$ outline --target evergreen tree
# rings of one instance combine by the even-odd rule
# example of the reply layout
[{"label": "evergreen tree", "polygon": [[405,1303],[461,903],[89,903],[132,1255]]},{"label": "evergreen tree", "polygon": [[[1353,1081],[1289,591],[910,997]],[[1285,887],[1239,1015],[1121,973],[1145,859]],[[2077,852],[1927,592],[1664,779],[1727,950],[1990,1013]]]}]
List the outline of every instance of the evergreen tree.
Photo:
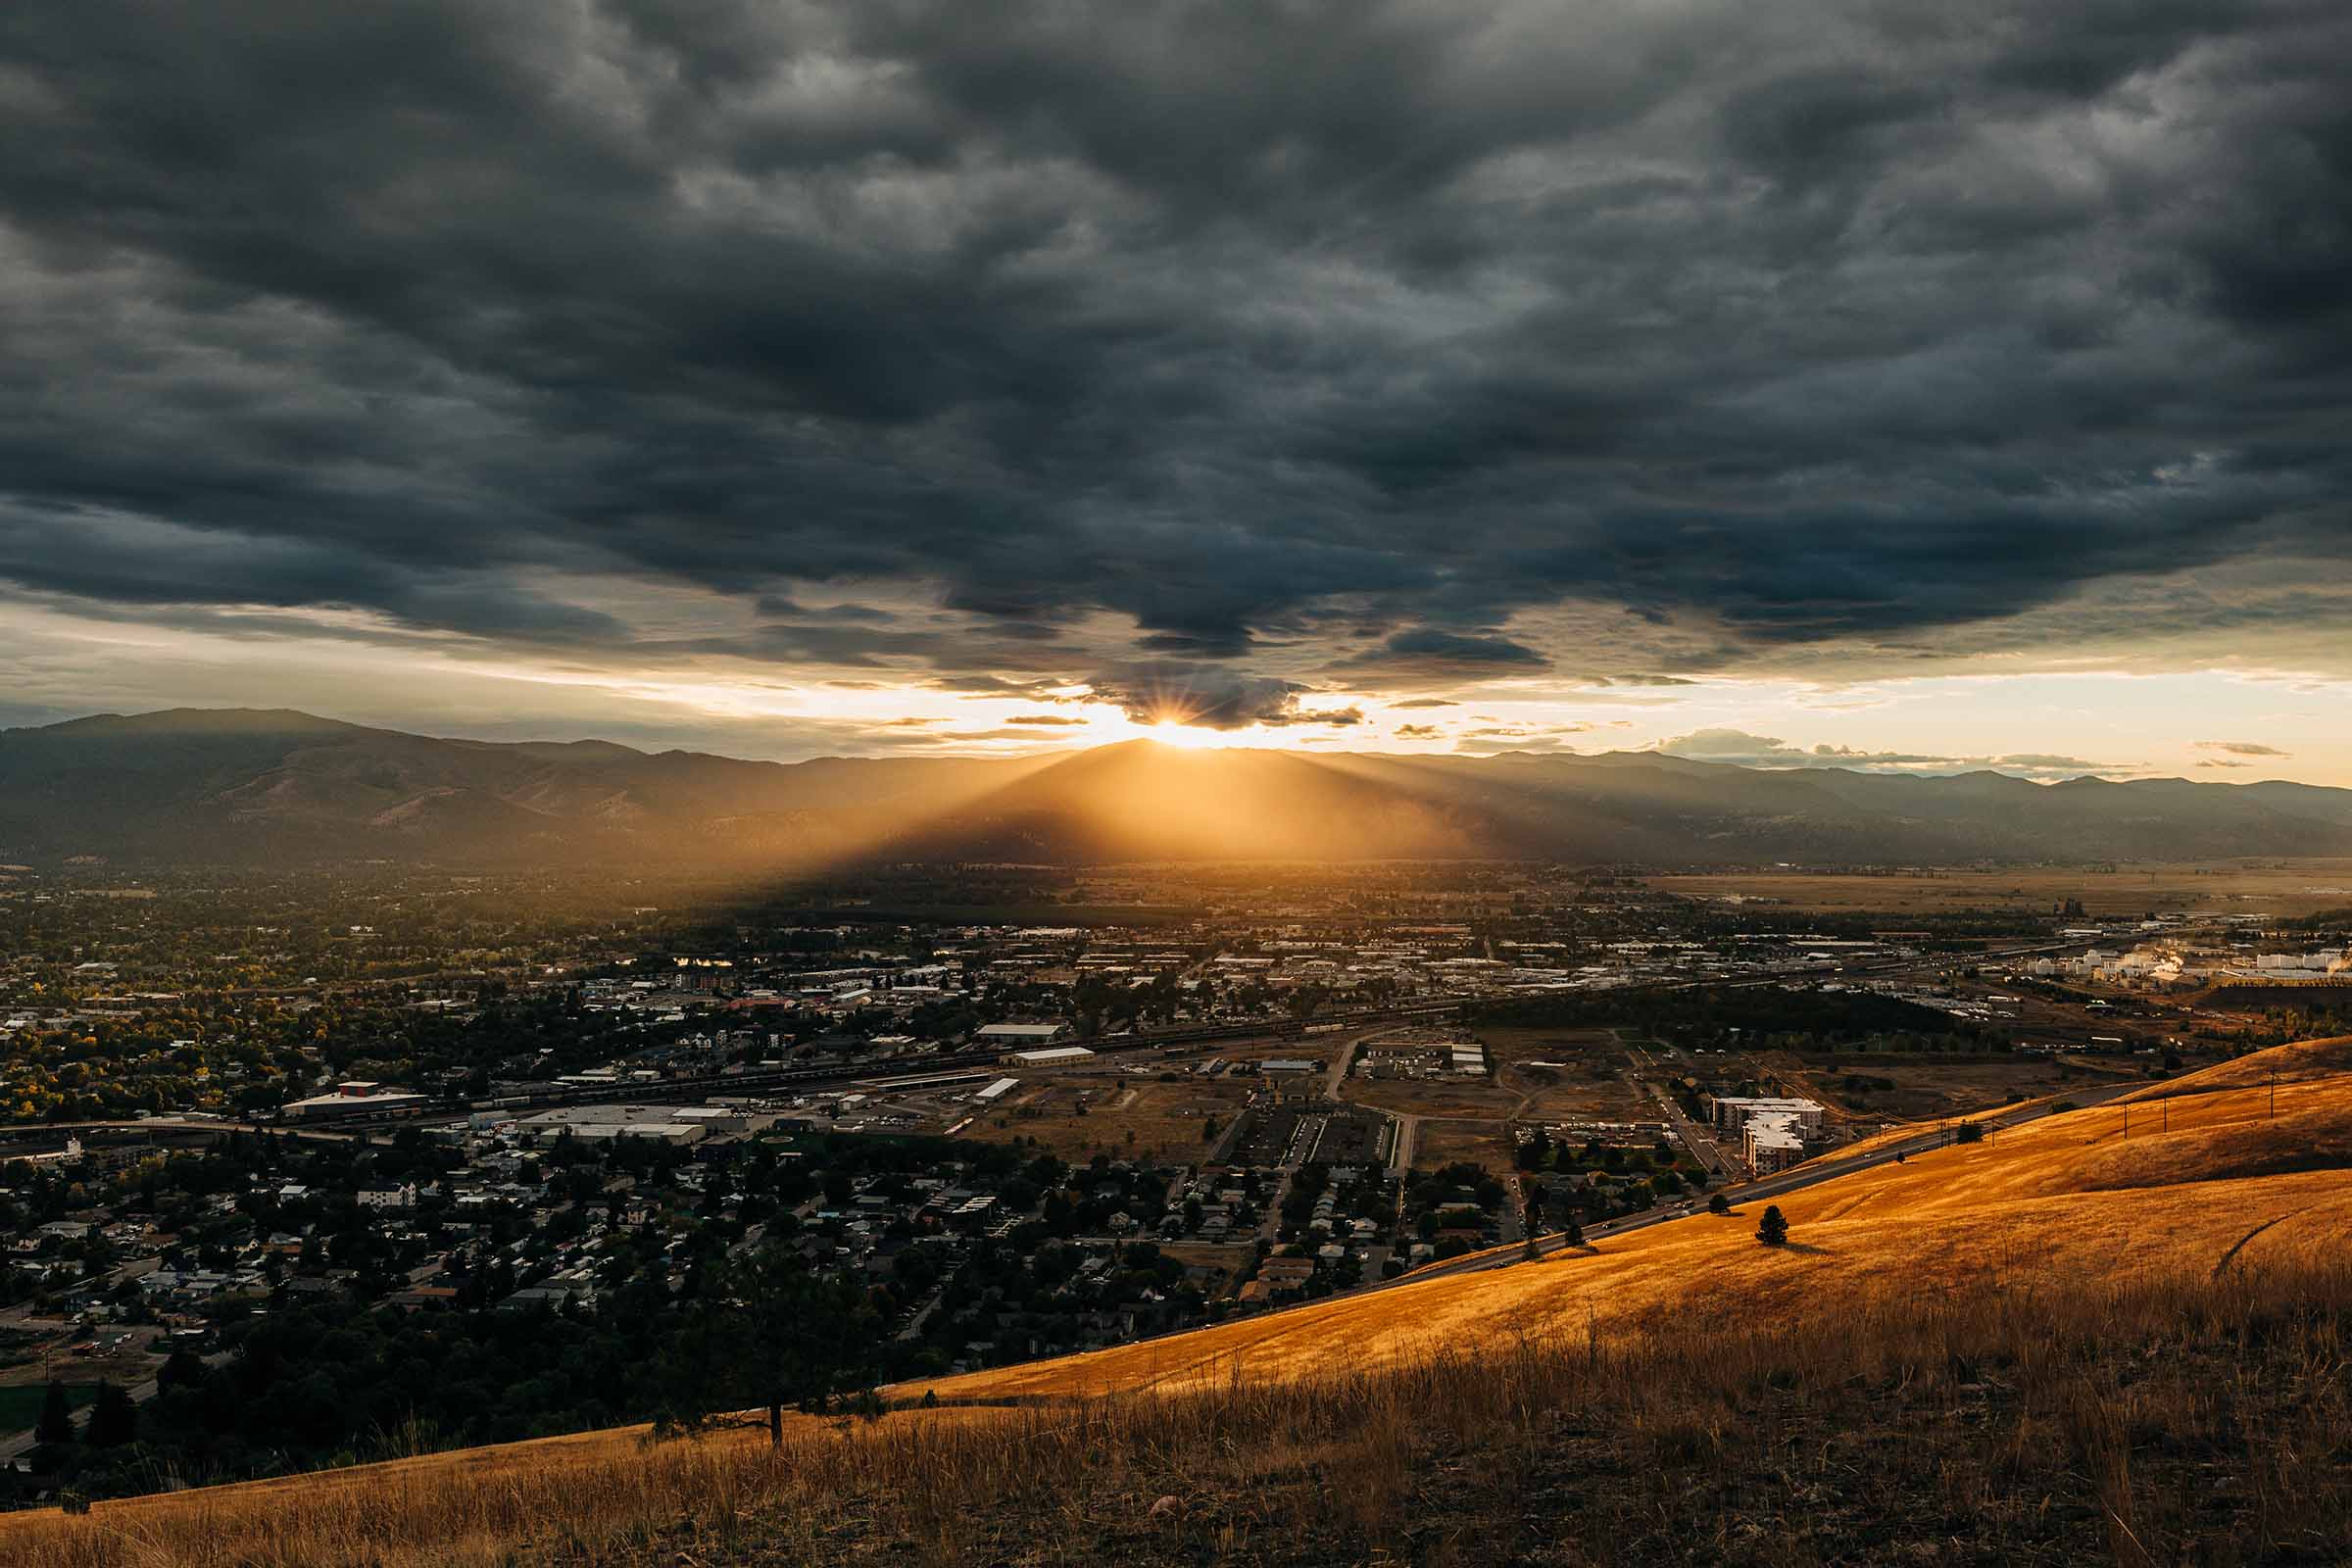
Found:
[{"label": "evergreen tree", "polygon": [[1726,1194],[1718,1192],[1710,1196],[1708,1206],[1710,1214],[1719,1215],[1730,1214],[1731,1205]]},{"label": "evergreen tree", "polygon": [[91,1446],[106,1447],[120,1446],[134,1441],[137,1435],[138,1409],[127,1391],[109,1381],[100,1384],[93,1403],[85,1420],[83,1432],[84,1439]]},{"label": "evergreen tree", "polygon": [[1788,1239],[1789,1228],[1785,1216],[1776,1204],[1767,1206],[1755,1235],[1758,1241],[1768,1247],[1779,1247],[1785,1245]]},{"label": "evergreen tree", "polygon": [[875,1317],[863,1295],[848,1284],[810,1274],[797,1255],[782,1248],[765,1247],[725,1266],[673,1349],[669,1383],[676,1400],[667,1422],[691,1431],[748,1405],[764,1406],[771,1446],[781,1446],[783,1411],[789,1404],[819,1410],[835,1396],[858,1386]]},{"label": "evergreen tree", "polygon": [[157,1377],[159,1392],[167,1394],[201,1387],[211,1370],[201,1358],[183,1347],[173,1348]]},{"label": "evergreen tree", "polygon": [[1586,1245],[1586,1239],[1579,1219],[1572,1214],[1567,1220],[1564,1232],[1565,1245],[1572,1247],[1582,1247]]},{"label": "evergreen tree", "polygon": [[36,1443],[43,1445],[57,1445],[73,1442],[74,1434],[67,1392],[63,1384],[53,1380],[48,1384],[41,1412],[35,1431]]}]

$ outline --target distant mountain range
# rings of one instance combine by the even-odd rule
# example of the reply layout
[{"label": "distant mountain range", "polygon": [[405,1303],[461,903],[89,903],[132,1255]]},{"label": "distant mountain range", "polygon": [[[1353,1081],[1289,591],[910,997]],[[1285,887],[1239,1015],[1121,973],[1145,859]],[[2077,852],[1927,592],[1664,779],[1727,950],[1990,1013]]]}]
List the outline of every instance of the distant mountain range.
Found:
[{"label": "distant mountain range", "polygon": [[1025,759],[827,759],[784,765],[676,751],[651,754],[601,741],[505,744],[430,738],[279,710],[180,710],[0,731],[0,858],[40,859],[85,854],[154,863],[289,864],[386,858],[486,865],[593,864],[656,857],[682,863],[783,869],[861,860],[1082,863],[1175,859],[1543,858],[1665,864],[1956,862],[2352,855],[2352,791],[2296,784],[2079,779],[2047,786],[1986,771],[1944,777],[1741,768],[1645,753],[1471,758],[1176,750],[1146,741]]}]

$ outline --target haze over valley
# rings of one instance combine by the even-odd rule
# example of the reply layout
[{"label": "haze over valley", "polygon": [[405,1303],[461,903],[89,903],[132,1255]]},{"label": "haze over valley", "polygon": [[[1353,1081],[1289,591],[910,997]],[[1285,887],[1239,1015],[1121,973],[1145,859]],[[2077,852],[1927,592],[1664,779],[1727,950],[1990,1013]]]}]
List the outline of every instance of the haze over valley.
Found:
[{"label": "haze over valley", "polygon": [[503,743],[440,740],[276,711],[177,711],[0,732],[0,855],[102,855],[180,863],[295,864],[382,858],[518,865],[654,859],[791,869],[864,858],[1077,864],[1172,859],[1547,859],[1586,863],[1873,863],[2352,855],[2352,792],[2278,781],[2243,784],[2082,776],[2046,785],[1989,771],[1900,778],[1837,768],[1756,769],[1643,752],[1457,758],[1243,749],[1192,751],[1145,740],[1009,759],[829,759],[784,765],[595,742]]},{"label": "haze over valley", "polygon": [[2352,8],[2339,1],[1130,0],[1110,7],[957,0],[35,0],[0,9],[0,1568],[1583,1568],[1630,1562],[1735,1568],[2281,1568],[2352,1557]]}]

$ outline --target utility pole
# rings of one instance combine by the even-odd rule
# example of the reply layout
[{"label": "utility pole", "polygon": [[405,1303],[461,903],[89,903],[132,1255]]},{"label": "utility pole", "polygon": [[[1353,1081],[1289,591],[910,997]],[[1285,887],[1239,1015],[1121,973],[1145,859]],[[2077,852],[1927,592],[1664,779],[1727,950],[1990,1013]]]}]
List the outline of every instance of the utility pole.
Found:
[{"label": "utility pole", "polygon": [[2269,1079],[2269,1119],[2275,1120],[2276,1109],[2277,1069],[2275,1064],[2270,1068]]}]

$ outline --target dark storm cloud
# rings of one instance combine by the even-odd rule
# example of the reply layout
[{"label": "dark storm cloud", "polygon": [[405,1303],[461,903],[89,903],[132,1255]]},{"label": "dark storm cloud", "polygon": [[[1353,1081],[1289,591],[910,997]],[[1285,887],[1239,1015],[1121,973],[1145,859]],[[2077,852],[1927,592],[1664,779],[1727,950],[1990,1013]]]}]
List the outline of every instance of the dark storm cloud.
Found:
[{"label": "dark storm cloud", "polygon": [[[1294,719],[1306,671],[1388,688],[1541,674],[1574,656],[1512,619],[1568,604],[1630,609],[1638,626],[1699,622],[1711,667],[1857,639],[1919,660],[1956,633],[2123,578],[2289,553],[2341,572],[2352,390],[2352,20],[2335,0],[1945,4],[1556,8],[1476,4],[978,8],[914,0],[779,6],[768,0],[422,0],[400,8],[101,1],[0,11],[0,578],[95,605],[347,609],[491,641],[931,672],[951,689],[1033,698],[1100,672],[1108,698],[1145,712],[1173,672],[1209,724]],[[746,624],[684,637],[549,585],[605,574],[740,596]]]},{"label": "dark storm cloud", "polygon": [[1364,714],[1358,707],[1348,707],[1342,709],[1311,710],[1302,709],[1262,716],[1258,722],[1274,727],[1310,726],[1350,727],[1364,723]]},{"label": "dark storm cloud", "polygon": [[1146,663],[1124,665],[1096,672],[1088,680],[1097,699],[1118,705],[1128,717],[1143,723],[1175,722],[1218,729],[1238,729],[1260,723],[1286,723],[1299,720],[1298,697],[1306,688],[1285,680],[1245,675],[1227,666]]},{"label": "dark storm cloud", "polygon": [[1505,675],[1536,673],[1548,668],[1548,662],[1535,650],[1500,636],[1464,634],[1428,627],[1418,627],[1393,634],[1377,647],[1336,662],[1330,668],[1333,675],[1355,685],[1400,687],[1428,686]]}]

